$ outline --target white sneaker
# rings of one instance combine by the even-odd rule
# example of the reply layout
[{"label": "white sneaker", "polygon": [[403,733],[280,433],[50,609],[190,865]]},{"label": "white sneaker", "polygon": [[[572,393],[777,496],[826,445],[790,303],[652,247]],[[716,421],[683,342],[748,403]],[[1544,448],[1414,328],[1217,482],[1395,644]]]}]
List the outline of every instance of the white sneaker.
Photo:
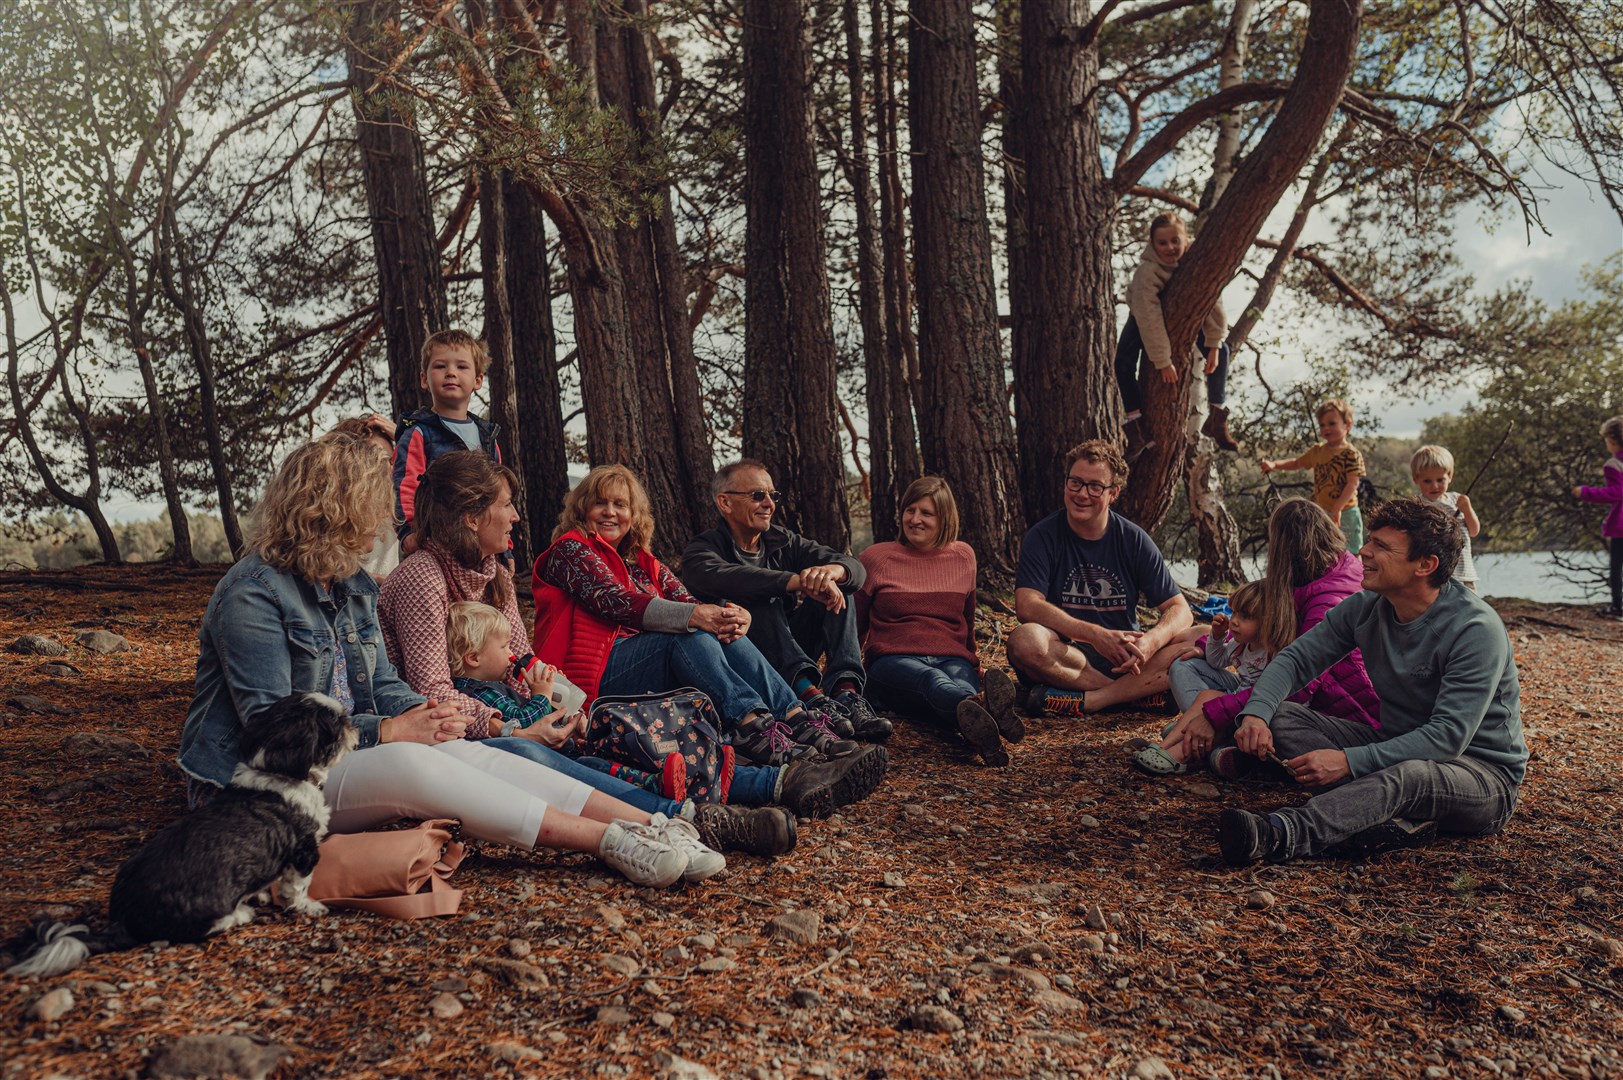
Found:
[{"label": "white sneaker", "polygon": [[705,880],[718,874],[726,868],[726,860],[722,854],[706,846],[701,840],[697,829],[693,823],[683,818],[667,818],[661,814],[653,814],[650,825],[658,831],[660,838],[685,854],[689,863],[682,875],[684,882],[693,883]]},{"label": "white sneaker", "polygon": [[633,883],[661,887],[669,886],[681,878],[688,862],[687,855],[662,837],[655,826],[634,824],[626,821],[615,821],[608,826],[600,842],[599,855],[611,866]]}]

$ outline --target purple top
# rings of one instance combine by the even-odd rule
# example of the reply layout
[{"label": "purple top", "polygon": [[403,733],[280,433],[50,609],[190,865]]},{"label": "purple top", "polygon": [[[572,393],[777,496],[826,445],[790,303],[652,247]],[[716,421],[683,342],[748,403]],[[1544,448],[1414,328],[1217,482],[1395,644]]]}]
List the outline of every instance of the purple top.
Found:
[{"label": "purple top", "polygon": [[1623,452],[1612,456],[1606,461],[1603,469],[1604,485],[1596,487],[1581,487],[1579,493],[1581,499],[1588,502],[1611,503],[1612,507],[1603,526],[1603,535],[1608,538],[1623,538]]}]

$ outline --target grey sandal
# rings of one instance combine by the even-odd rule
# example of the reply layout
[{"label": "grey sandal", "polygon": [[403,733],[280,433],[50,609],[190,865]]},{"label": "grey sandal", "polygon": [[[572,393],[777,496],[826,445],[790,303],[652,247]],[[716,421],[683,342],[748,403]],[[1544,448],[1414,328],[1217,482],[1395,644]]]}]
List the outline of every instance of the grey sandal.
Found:
[{"label": "grey sandal", "polygon": [[1133,764],[1142,771],[1151,775],[1163,776],[1168,775],[1183,775],[1189,772],[1189,765],[1173,758],[1160,747],[1153,745],[1140,750],[1131,756]]}]

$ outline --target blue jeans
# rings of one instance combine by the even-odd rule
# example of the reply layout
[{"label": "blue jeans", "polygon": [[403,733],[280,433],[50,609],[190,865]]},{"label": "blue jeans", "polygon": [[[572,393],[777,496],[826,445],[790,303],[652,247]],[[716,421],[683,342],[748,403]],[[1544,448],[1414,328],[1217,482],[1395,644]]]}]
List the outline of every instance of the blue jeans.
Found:
[{"label": "blue jeans", "polygon": [[[647,813],[661,813],[674,818],[681,812],[681,804],[609,774],[610,763],[604,759],[593,757],[572,758],[535,740],[518,737],[498,737],[486,741],[489,746],[519,755],[553,769]],[[756,806],[773,803],[780,769],[776,767],[736,765],[728,800],[731,805]]]},{"label": "blue jeans", "polygon": [[800,705],[792,690],[746,637],[725,645],[709,632],[682,633],[642,632],[615,642],[599,684],[599,694],[634,694],[667,692],[689,685],[710,696],[721,715],[728,732],[753,712],[768,712],[780,720]]},{"label": "blue jeans", "polygon": [[1171,692],[1180,712],[1191,707],[1199,693],[1205,690],[1214,690],[1230,693],[1240,688],[1240,682],[1237,676],[1227,670],[1215,668],[1202,657],[1194,657],[1175,661],[1168,670],[1168,675]]},{"label": "blue jeans", "polygon": [[869,662],[867,689],[889,708],[955,726],[957,703],[980,692],[976,664],[962,657],[942,656],[884,655]]}]

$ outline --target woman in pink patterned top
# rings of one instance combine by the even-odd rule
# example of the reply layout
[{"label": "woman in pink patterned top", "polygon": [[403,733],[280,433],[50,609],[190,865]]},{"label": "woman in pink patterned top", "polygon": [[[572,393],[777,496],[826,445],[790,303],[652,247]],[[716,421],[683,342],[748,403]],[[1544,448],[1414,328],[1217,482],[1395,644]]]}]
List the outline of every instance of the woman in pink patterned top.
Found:
[{"label": "woman in pink patterned top", "polygon": [[973,550],[958,538],[959,517],[951,489],[943,478],[926,476],[912,483],[902,496],[901,540],[874,544],[859,555],[868,575],[855,599],[870,692],[890,708],[955,728],[988,765],[1001,766],[1009,763],[1003,741],[1017,742],[1024,737],[1023,725],[1014,712],[1014,686],[999,668],[986,673],[983,689],[974,631],[977,565]]}]

